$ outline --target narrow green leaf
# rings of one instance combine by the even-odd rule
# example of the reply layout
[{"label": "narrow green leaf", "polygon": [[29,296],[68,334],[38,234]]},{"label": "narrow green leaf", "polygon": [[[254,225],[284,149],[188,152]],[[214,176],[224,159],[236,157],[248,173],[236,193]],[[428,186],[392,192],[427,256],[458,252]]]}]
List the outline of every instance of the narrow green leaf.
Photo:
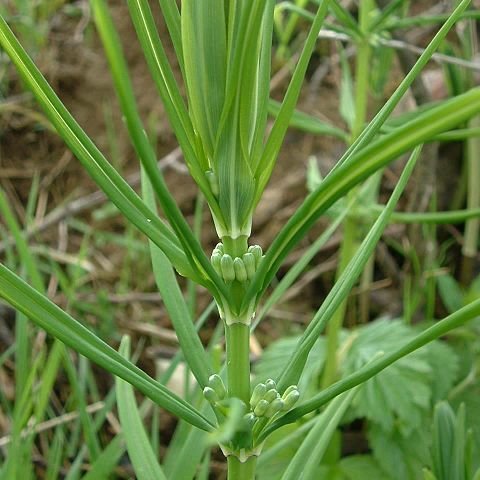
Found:
[{"label": "narrow green leaf", "polygon": [[159,3],[174,47],[176,55],[178,61],[184,77],[185,79],[185,68],[183,60],[183,49],[181,33],[181,19],[180,14],[176,0],[159,0]]},{"label": "narrow green leaf", "polygon": [[280,378],[278,388],[282,391],[292,384],[297,384],[302,373],[310,351],[327,324],[345,299],[365,266],[388,223],[389,217],[397,204],[417,161],[421,151],[420,147],[415,150],[405,168],[392,195],[383,212],[372,227],[353,257],[304,332],[295,351]]},{"label": "narrow green leaf", "polygon": [[[133,466],[136,475],[139,480],[167,480],[159,463],[155,454],[152,449],[139,412],[133,389],[129,383],[117,378],[116,380],[117,400],[120,422],[123,430],[129,456]],[[122,356],[128,360],[130,353],[130,342],[128,337],[124,336],[121,343],[119,351]]]},{"label": "narrow green leaf", "polygon": [[225,99],[225,94],[227,62],[227,43],[226,20],[224,8],[224,2],[185,0],[182,2],[181,21],[181,31],[188,97],[190,110],[196,129],[200,136],[209,158],[213,157],[214,148]]},{"label": "narrow green leaf", "polygon": [[[214,287],[205,277],[212,273],[212,281],[223,285],[218,278],[187,223],[173,197],[166,186],[163,176],[157,166],[156,156],[143,127],[138,111],[126,63],[123,54],[120,41],[104,0],[92,1],[92,8],[97,27],[101,36],[110,66],[116,89],[122,110],[132,142],[158,197],[164,212],[175,231],[189,260],[192,270],[197,271],[196,281],[210,288]],[[199,271],[199,264],[205,270]]]},{"label": "narrow green leaf", "polygon": [[395,362],[432,341],[445,335],[452,330],[459,327],[477,317],[480,316],[480,300],[477,300],[459,310],[440,321],[431,327],[425,330],[403,346],[394,351],[384,355],[374,360],[356,372],[341,380],[316,395],[311,399],[289,412],[271,425],[264,431],[260,439],[264,439],[270,433],[283,425],[290,423],[319,408],[324,405],[332,399],[358,385],[365,382]]},{"label": "narrow green leaf", "polygon": [[101,453],[96,460],[91,466],[90,470],[85,475],[81,477],[81,480],[90,480],[107,479],[120,461],[125,449],[123,435],[120,434],[115,436]]},{"label": "narrow green leaf", "polygon": [[[196,379],[202,388],[208,385],[208,378],[213,372],[210,360],[203,346],[191,317],[190,311],[181,291],[170,263],[165,255],[157,246],[150,242],[150,252],[155,280],[163,301],[168,312],[185,358]],[[142,190],[144,201],[151,209],[155,211],[155,202],[150,184],[143,170],[142,172]]]},{"label": "narrow green leaf", "polygon": [[255,204],[257,204],[273,170],[276,158],[279,152],[289,124],[290,119],[293,114],[299,96],[310,58],[315,47],[318,34],[328,11],[329,0],[323,0],[319,7],[311,28],[307,37],[304,47],[283,101],[282,106],[275,121],[268,139],[262,156],[255,170],[258,181],[255,200]]},{"label": "narrow green leaf", "polygon": [[[291,118],[289,126],[305,132],[317,135],[327,135],[335,137],[347,142],[348,140],[348,135],[345,131],[319,119],[313,116],[297,110],[295,110]],[[270,115],[277,117],[282,104],[274,100],[270,99],[268,106],[268,110]]]},{"label": "narrow green leaf", "polygon": [[297,451],[284,474],[281,480],[296,480],[300,478],[303,480],[315,480],[317,477],[319,465],[335,431],[343,417],[353,398],[357,390],[353,389],[334,399],[323,412],[319,414],[313,426]]},{"label": "narrow green leaf", "polygon": [[7,268],[0,264],[0,295],[15,308],[20,311],[51,335],[115,375],[120,377],[133,385],[156,403],[161,406],[199,428],[209,431],[213,428],[212,424],[197,412],[193,407],[147,375],[147,374],[125,359],[113,349],[68,314],[27,284]]},{"label": "narrow green leaf", "polygon": [[133,224],[165,252],[180,273],[187,276],[196,276],[189,265],[185,255],[175,234],[155,215],[148,209],[137,195],[105,158],[70,114],[37,68],[21,46],[2,17],[0,17],[0,44],[13,61],[26,84],[27,84],[62,138],[94,180],[110,199],[125,216]]},{"label": "narrow green leaf", "polygon": [[317,189],[309,195],[296,212],[282,229],[269,249],[245,297],[245,305],[255,296],[259,297],[267,287],[286,256],[322,214],[336,201],[356,185],[402,154],[435,135],[463,122],[480,111],[480,87],[469,91],[421,114],[414,120],[371,143],[353,155],[349,159],[333,169],[324,179]]}]

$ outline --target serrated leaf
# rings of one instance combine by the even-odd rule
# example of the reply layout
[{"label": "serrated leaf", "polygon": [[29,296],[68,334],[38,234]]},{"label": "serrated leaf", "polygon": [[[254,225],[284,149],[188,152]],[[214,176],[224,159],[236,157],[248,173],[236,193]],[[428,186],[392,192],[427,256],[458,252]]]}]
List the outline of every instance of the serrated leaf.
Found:
[{"label": "serrated leaf", "polygon": [[[365,417],[379,425],[386,431],[392,431],[396,424],[404,433],[408,434],[420,425],[424,413],[429,410],[431,398],[430,377],[432,370],[425,351],[419,351],[400,360],[367,382],[353,401],[354,410],[358,417]],[[349,349],[341,368],[342,376],[346,376],[356,371],[371,360],[381,351],[389,352],[397,348],[409,339],[415,337],[415,331],[399,320],[380,319],[358,329],[354,334],[354,339]]]},{"label": "serrated leaf", "polygon": [[339,467],[347,480],[389,480],[392,478],[381,470],[374,458],[369,455],[353,455],[342,459],[339,463]]},{"label": "serrated leaf", "polygon": [[429,463],[429,453],[428,449],[429,437],[429,430],[426,424],[424,429],[419,429],[407,437],[401,434],[398,430],[388,433],[379,427],[371,424],[367,433],[369,443],[373,450],[373,455],[378,464],[383,471],[385,475],[390,475],[393,480],[422,480],[422,467]]}]

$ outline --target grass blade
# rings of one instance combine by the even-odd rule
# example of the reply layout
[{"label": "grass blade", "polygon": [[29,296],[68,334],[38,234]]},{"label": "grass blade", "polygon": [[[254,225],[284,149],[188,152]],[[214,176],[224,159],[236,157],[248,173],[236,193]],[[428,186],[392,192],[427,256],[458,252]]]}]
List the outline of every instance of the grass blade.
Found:
[{"label": "grass blade", "polygon": [[108,478],[119,462],[124,452],[123,442],[124,443],[123,435],[118,435],[113,438],[108,445],[102,452],[91,466],[89,472],[83,476],[81,480],[94,480],[102,478]]},{"label": "grass blade", "polygon": [[[153,451],[143,424],[141,418],[135,398],[134,392],[130,384],[118,378],[116,380],[117,400],[120,422],[123,430],[129,456],[134,468],[135,474],[139,480],[167,480],[165,475]],[[124,336],[121,343],[119,351],[124,358],[128,359],[130,352],[130,342],[128,337]]]},{"label": "grass blade", "polygon": [[201,429],[209,431],[213,428],[211,423],[201,415],[191,406],[154,380],[141,370],[123,357],[77,321],[27,284],[4,266],[0,264],[0,295],[15,308],[23,313],[51,335],[115,375],[119,376],[133,385],[156,403]]}]

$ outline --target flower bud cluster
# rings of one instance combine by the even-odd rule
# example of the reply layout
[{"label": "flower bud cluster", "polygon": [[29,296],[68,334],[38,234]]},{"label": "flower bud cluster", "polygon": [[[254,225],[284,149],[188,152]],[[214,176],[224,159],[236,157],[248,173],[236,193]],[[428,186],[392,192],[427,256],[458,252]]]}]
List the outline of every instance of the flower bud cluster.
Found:
[{"label": "flower bud cluster", "polygon": [[212,265],[216,271],[226,282],[230,282],[236,280],[243,283],[253,278],[263,257],[263,252],[261,247],[257,245],[251,246],[248,248],[247,252],[240,257],[231,258],[232,256],[225,253],[223,244],[219,243],[212,252],[211,261]]},{"label": "flower bud cluster", "polygon": [[203,390],[203,394],[206,400],[213,405],[225,399],[226,395],[226,389],[222,379],[218,374],[214,374],[209,377],[208,385]]},{"label": "flower bud cluster", "polygon": [[253,413],[257,417],[265,417],[270,418],[280,412],[285,412],[291,409],[298,400],[300,395],[297,386],[293,385],[287,388],[282,397],[276,388],[276,383],[270,379],[263,383],[258,384],[253,391],[250,401],[250,405],[252,409]]}]

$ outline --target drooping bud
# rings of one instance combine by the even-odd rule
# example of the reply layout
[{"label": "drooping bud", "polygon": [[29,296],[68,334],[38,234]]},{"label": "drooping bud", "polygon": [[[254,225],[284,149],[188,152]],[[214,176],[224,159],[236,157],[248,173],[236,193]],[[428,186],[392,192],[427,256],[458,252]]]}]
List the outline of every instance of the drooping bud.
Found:
[{"label": "drooping bud", "polygon": [[235,278],[235,273],[233,260],[231,256],[227,254],[224,254],[221,258],[221,269],[223,277],[225,281],[233,281]]},{"label": "drooping bud", "polygon": [[263,397],[267,391],[266,385],[262,383],[258,383],[260,384],[257,384],[253,391],[250,401],[250,404],[254,409],[258,403]]},{"label": "drooping bud", "polygon": [[234,267],[236,280],[240,282],[245,282],[247,279],[247,274],[245,266],[241,258],[236,257],[234,260]]},{"label": "drooping bud", "polygon": [[269,402],[263,399],[257,403],[257,404],[254,410],[254,414],[258,417],[262,417],[266,412],[269,406]]},{"label": "drooping bud", "polygon": [[226,389],[222,379],[221,378],[218,374],[214,374],[209,377],[209,387],[213,389],[218,396],[220,400],[224,399],[226,395]]},{"label": "drooping bud", "polygon": [[213,405],[219,401],[220,400],[217,394],[213,389],[209,387],[205,387],[203,390],[203,394],[206,400]]}]

